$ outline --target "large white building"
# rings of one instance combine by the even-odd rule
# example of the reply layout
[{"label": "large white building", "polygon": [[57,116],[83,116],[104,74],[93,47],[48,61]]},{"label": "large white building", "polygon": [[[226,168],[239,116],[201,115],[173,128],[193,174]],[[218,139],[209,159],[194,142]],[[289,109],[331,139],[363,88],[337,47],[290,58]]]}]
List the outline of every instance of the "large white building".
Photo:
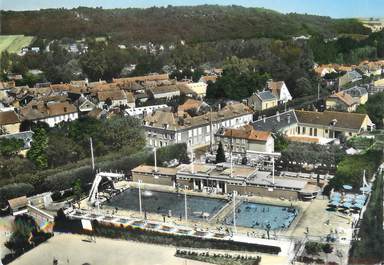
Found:
[{"label": "large white building", "polygon": [[181,112],[173,113],[169,111],[158,110],[151,114],[144,117],[143,126],[146,132],[147,146],[158,147],[166,146],[170,144],[181,143],[186,143],[193,148],[209,145],[214,143],[214,134],[221,128],[237,128],[253,121],[253,113],[251,109],[245,105],[240,103],[233,103],[216,112],[209,112],[205,114],[193,117],[189,116],[186,112]]}]

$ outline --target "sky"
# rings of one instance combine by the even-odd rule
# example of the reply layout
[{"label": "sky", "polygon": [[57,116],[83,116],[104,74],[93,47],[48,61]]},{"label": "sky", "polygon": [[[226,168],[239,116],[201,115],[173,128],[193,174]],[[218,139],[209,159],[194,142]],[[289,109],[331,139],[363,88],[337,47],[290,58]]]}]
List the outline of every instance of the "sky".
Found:
[{"label": "sky", "polygon": [[287,13],[291,12],[330,16],[335,18],[356,17],[384,17],[384,0],[236,0],[146,0],[58,0],[0,0],[0,9],[5,10],[33,10],[45,8],[58,8],[62,7],[67,8],[82,6],[110,8],[118,8],[137,7],[142,8],[154,6],[164,6],[171,5],[175,6],[186,5],[217,4],[224,5],[239,5],[249,7],[262,7],[275,10],[283,13]]}]

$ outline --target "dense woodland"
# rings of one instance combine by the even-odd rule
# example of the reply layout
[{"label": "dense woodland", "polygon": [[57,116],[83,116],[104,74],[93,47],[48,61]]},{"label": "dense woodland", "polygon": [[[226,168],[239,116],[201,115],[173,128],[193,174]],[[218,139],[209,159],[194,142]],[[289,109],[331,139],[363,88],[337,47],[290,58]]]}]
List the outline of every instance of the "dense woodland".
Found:
[{"label": "dense woodland", "polygon": [[223,6],[206,5],[191,7],[156,7],[144,9],[131,8],[125,9],[109,9],[80,7],[75,9],[49,9],[38,11],[27,11],[21,12],[1,11],[2,22],[1,29],[2,34],[21,34],[37,36],[49,39],[55,39],[64,37],[79,38],[90,36],[110,36],[121,41],[126,41],[167,43],[182,40],[190,42],[199,42],[214,41],[226,39],[247,39],[263,37],[284,39],[302,35],[321,35],[327,37],[332,37],[342,33],[347,34],[368,34],[368,30],[355,20],[335,19],[317,16],[293,14],[284,15],[270,10],[258,8],[246,8],[238,6]]}]

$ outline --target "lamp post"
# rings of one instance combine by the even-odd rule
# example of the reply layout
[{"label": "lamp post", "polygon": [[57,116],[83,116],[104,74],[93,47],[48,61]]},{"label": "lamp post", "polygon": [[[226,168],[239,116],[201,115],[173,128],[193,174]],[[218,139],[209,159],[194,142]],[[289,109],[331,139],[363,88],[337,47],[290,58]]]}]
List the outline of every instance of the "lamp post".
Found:
[{"label": "lamp post", "polygon": [[235,200],[237,191],[234,190],[233,193],[233,219],[234,233],[237,233],[236,224],[236,202]]},{"label": "lamp post", "polygon": [[187,208],[188,210],[187,205],[187,195],[186,191],[187,187],[186,185],[184,188],[184,198],[185,214],[185,221],[187,225],[188,217],[188,215]]},{"label": "lamp post", "polygon": [[142,214],[142,206],[141,191],[141,186],[142,180],[138,180],[139,197],[139,207],[140,217]]}]

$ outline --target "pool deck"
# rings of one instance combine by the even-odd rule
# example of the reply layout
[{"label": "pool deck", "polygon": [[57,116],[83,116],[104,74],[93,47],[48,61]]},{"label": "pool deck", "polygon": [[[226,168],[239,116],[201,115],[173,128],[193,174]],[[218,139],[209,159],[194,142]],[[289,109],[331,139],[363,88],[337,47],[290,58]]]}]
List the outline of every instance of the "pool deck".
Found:
[{"label": "pool deck", "polygon": [[[271,239],[276,239],[281,242],[290,242],[285,248],[284,255],[293,255],[289,253],[292,249],[291,243],[305,238],[312,240],[324,240],[327,235],[332,231],[338,231],[337,235],[339,239],[337,243],[345,246],[349,245],[352,235],[351,222],[352,218],[337,212],[330,212],[326,211],[328,199],[321,196],[310,202],[300,201],[296,200],[294,201],[282,200],[277,198],[253,196],[238,196],[236,199],[245,201],[287,207],[292,206],[298,209],[298,214],[291,224],[287,229],[278,230],[274,230],[270,232]],[[227,230],[231,235],[234,231],[233,226],[227,226],[222,224],[222,219],[233,211],[232,202],[229,202],[217,213],[208,220],[194,220],[189,217],[187,223],[184,218],[181,221],[179,216],[175,217],[166,217],[164,222],[173,225],[190,227],[196,229],[214,231],[223,231]],[[237,226],[235,236],[239,236],[242,238],[249,238],[253,243],[266,238],[266,231],[264,230]],[[138,211],[123,210],[119,209],[116,213],[114,208],[103,205],[102,209],[98,210],[103,214],[114,214],[131,218],[143,218]],[[147,184],[141,184],[142,188],[156,191],[175,192],[175,188],[167,186]],[[188,190],[187,195],[201,196],[209,198],[228,199],[228,195],[210,194]],[[137,188],[137,183],[122,181],[114,185],[118,189]],[[154,213],[147,213],[147,220],[163,222],[164,220],[162,215]],[[87,201],[83,200],[80,205],[81,209],[94,212],[97,211],[94,207],[89,206]]]}]

